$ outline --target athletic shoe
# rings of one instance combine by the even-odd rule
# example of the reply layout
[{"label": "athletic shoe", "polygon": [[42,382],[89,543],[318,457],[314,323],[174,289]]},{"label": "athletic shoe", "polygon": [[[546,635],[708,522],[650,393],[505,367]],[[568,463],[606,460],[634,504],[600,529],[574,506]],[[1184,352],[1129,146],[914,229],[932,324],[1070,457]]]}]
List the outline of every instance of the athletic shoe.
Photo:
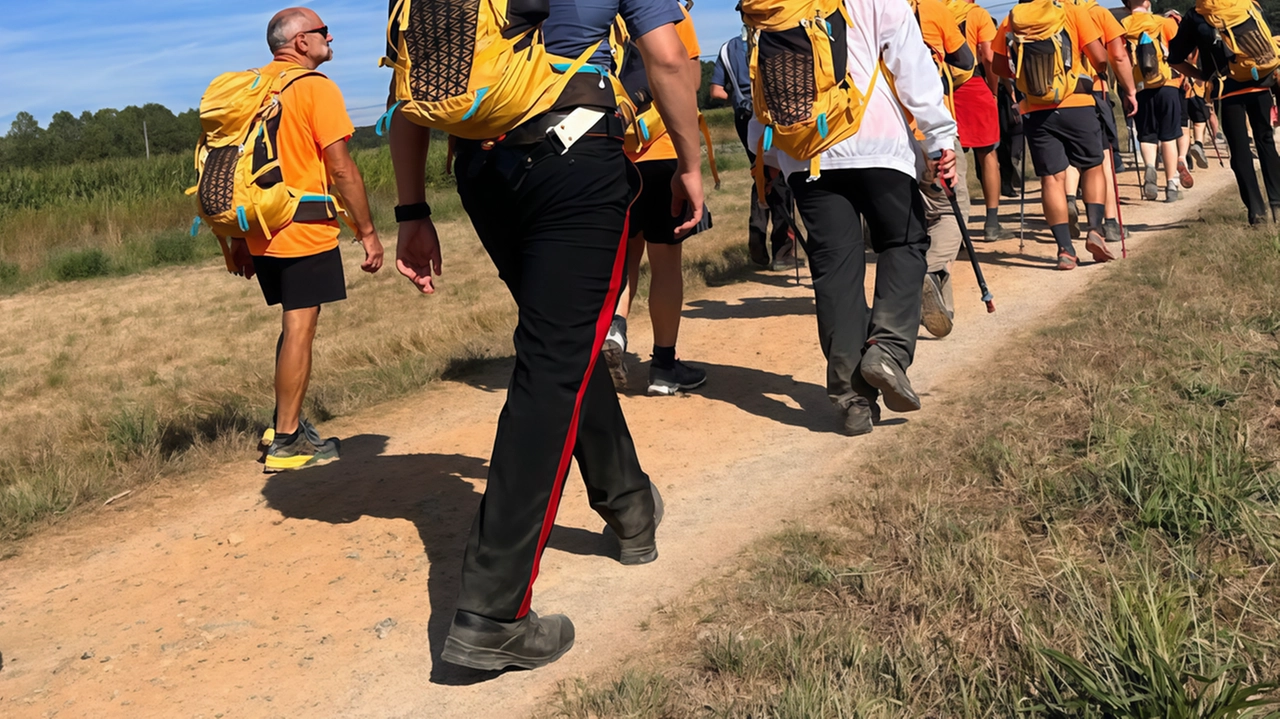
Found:
[{"label": "athletic shoe", "polygon": [[768,267],[770,263],[766,243],[766,236],[762,233],[754,232],[750,232],[748,242],[749,257],[751,262],[761,267]]},{"label": "athletic shoe", "polygon": [[1068,207],[1068,215],[1067,217],[1070,237],[1073,239],[1080,239],[1081,233],[1079,223],[1079,213],[1077,201],[1075,197],[1067,197]]},{"label": "athletic shoe", "polygon": [[264,473],[272,473],[312,466],[317,466],[340,458],[340,442],[336,437],[321,441],[313,441],[320,439],[313,429],[309,431],[304,427],[300,427],[301,431],[297,432],[291,441],[285,441],[280,435],[274,438],[264,457]]},{"label": "athletic shoe", "polygon": [[876,419],[875,415],[878,410],[878,404],[865,397],[855,396],[844,409],[843,433],[848,436],[858,436],[870,433],[873,429]]},{"label": "athletic shoe", "polygon": [[[656,486],[650,481],[650,488],[654,503],[653,522],[652,527],[646,527],[636,535],[628,539],[618,538],[620,547],[619,562],[624,565],[631,566],[647,564],[655,561],[658,557],[658,552],[656,544],[656,530],[660,524],[665,514],[664,502]],[[612,528],[606,526],[606,534],[616,534]]]},{"label": "athletic shoe", "polygon": [[923,284],[922,299],[922,323],[926,330],[935,337],[942,338],[948,335],[953,329],[953,313],[946,307],[940,278],[937,273],[926,273]]},{"label": "athletic shoe", "polygon": [[1002,196],[1010,198],[1017,198],[1019,194],[1016,188],[1014,188],[1012,181],[1004,178],[1001,183],[1001,187],[1000,192]]},{"label": "athletic shoe", "polygon": [[778,249],[774,256],[770,266],[771,270],[778,271],[791,269],[794,267],[804,267],[806,264],[803,258],[798,257],[796,251],[796,243],[794,239],[789,240]]},{"label": "athletic shoe", "polygon": [[1062,271],[1073,270],[1078,266],[1078,259],[1074,254],[1064,251],[1060,251],[1058,255],[1058,260],[1057,269]]},{"label": "athletic shoe", "polygon": [[1166,189],[1166,203],[1171,203],[1179,201],[1181,198],[1180,190],[1175,184],[1169,184]]},{"label": "athletic shoe", "polygon": [[1103,235],[1094,229],[1090,229],[1085,245],[1086,249],[1090,252],[1095,262],[1107,262],[1116,259],[1116,255],[1106,245]]},{"label": "athletic shoe", "polygon": [[1120,228],[1116,219],[1108,219],[1104,221],[1104,235],[1106,243],[1112,243],[1121,242],[1122,238]]},{"label": "athletic shoe", "polygon": [[907,412],[919,410],[921,406],[920,400],[912,388],[906,373],[889,353],[878,344],[871,344],[864,352],[860,365],[861,376],[882,394],[886,407],[895,412]]},{"label": "athletic shoe", "polygon": [[1202,143],[1196,142],[1189,149],[1188,154],[1192,159],[1197,167],[1204,169],[1208,168],[1207,154]]},{"label": "athletic shoe", "polygon": [[673,395],[680,391],[695,389],[705,383],[707,376],[705,370],[688,365],[677,359],[672,367],[668,369],[661,368],[650,364],[648,394],[652,396],[668,396]]},{"label": "athletic shoe", "polygon": [[1145,172],[1145,179],[1142,192],[1144,200],[1153,201],[1158,199],[1158,187],[1157,172],[1155,166],[1148,166]]},{"label": "athletic shoe", "polygon": [[573,624],[565,615],[554,615],[540,618],[532,610],[523,618],[510,622],[501,622],[457,609],[440,657],[450,663],[483,671],[499,671],[509,668],[531,670],[554,662],[572,648],[575,636]]},{"label": "athletic shoe", "polygon": [[1118,152],[1113,152],[1113,169],[1116,174],[1121,174],[1127,171],[1127,167],[1124,161],[1122,154]]},{"label": "athletic shoe", "polygon": [[985,241],[995,241],[1009,238],[1009,233],[1003,229],[998,219],[990,218],[984,221],[983,233]]},{"label": "athletic shoe", "polygon": [[626,329],[626,319],[619,315],[615,315],[606,336],[602,352],[611,377],[616,390],[622,391],[626,390],[628,374],[625,359],[625,353],[627,344]]},{"label": "athletic shoe", "polygon": [[1177,169],[1180,181],[1182,186],[1189,189],[1193,188],[1195,180],[1185,161],[1179,160]]},{"label": "athletic shoe", "polygon": [[[299,425],[306,435],[313,443],[318,445],[323,443],[318,431],[312,423],[304,417],[299,417]],[[274,426],[265,428],[260,439],[260,449],[265,451],[273,443],[275,436]],[[273,426],[275,421],[273,414]]]}]

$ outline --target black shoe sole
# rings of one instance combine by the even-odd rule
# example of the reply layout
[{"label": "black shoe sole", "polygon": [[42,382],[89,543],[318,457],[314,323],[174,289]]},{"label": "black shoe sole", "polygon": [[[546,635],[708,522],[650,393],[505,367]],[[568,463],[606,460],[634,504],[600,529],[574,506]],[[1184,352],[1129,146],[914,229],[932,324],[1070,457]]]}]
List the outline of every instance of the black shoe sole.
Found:
[{"label": "black shoe sole", "polygon": [[552,654],[544,657],[528,657],[501,650],[472,646],[451,636],[446,639],[441,655],[441,660],[457,665],[483,671],[500,671],[511,668],[531,670],[553,663],[570,650],[574,644],[572,640]]},{"label": "black shoe sole", "polygon": [[621,346],[609,341],[605,341],[602,351],[611,379],[617,392],[627,390],[627,374],[625,366],[625,351]]}]

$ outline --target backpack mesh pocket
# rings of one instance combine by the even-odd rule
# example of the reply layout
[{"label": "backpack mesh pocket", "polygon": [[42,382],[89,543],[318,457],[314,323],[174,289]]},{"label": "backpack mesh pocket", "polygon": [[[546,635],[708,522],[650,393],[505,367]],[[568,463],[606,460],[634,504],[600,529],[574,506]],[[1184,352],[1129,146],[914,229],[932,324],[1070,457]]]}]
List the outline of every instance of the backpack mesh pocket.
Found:
[{"label": "backpack mesh pocket", "polygon": [[230,211],[232,207],[236,166],[240,151],[237,145],[210,149],[205,161],[204,169],[201,174],[197,193],[204,216],[210,217]]},{"label": "backpack mesh pocket", "polygon": [[810,119],[816,96],[813,48],[803,27],[777,32],[761,33],[758,48],[758,64],[766,107],[775,124],[782,126],[794,125]]},{"label": "backpack mesh pocket", "polygon": [[1271,39],[1262,30],[1254,18],[1250,17],[1238,25],[1232,27],[1230,31],[1240,52],[1253,60],[1256,65],[1267,65],[1275,60],[1275,49]]},{"label": "backpack mesh pocket", "polygon": [[410,61],[409,84],[413,98],[418,101],[434,102],[467,93],[474,53],[480,0],[420,0],[411,4],[408,26],[403,34]]},{"label": "backpack mesh pocket", "polygon": [[1148,42],[1138,42],[1135,61],[1146,83],[1153,83],[1160,79],[1158,50],[1157,45],[1144,35]]},{"label": "backpack mesh pocket", "polygon": [[1070,40],[1063,31],[1060,44],[1052,38],[1028,42],[1022,47],[1022,78],[1030,95],[1040,97],[1050,96],[1054,90],[1054,82],[1059,73],[1058,66],[1061,60],[1063,70],[1071,68],[1071,57],[1063,50],[1069,47]]}]

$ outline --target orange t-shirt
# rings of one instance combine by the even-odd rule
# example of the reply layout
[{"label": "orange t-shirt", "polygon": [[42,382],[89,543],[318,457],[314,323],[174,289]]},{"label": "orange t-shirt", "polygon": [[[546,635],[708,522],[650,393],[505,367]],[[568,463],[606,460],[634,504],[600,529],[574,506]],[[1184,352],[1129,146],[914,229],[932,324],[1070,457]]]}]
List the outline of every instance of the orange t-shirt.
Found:
[{"label": "orange t-shirt", "polygon": [[975,56],[975,62],[980,62],[977,53],[978,44],[992,42],[996,34],[996,28],[993,18],[985,9],[978,5],[971,3],[971,6],[966,17],[964,31],[966,40],[969,44]]},{"label": "orange t-shirt", "polygon": [[[1071,41],[1073,58],[1088,65],[1089,61],[1085,48],[1090,43],[1101,40],[1101,33],[1096,23],[1084,9],[1069,3],[1062,6],[1066,15],[1064,27]],[[1026,98],[1020,102],[1020,111],[1024,114],[1037,111],[1061,108],[1082,107],[1094,107],[1094,99],[1091,93],[1076,92],[1069,95],[1059,103],[1031,104]],[[1007,68],[1009,50],[1006,36],[1011,32],[1010,26],[1011,14],[1002,23],[996,35],[993,48],[997,63],[1005,63]],[[1032,0],[1038,2],[1043,0]]]},{"label": "orange t-shirt", "polygon": [[943,65],[945,56],[960,50],[965,45],[966,40],[952,14],[940,0],[918,0],[915,10],[924,41],[935,56],[935,62]]},{"label": "orange t-shirt", "polygon": [[[677,154],[671,137],[665,133],[648,145],[643,151],[637,154],[627,153],[628,157],[634,162],[640,162],[650,160],[668,160],[677,159]],[[698,60],[701,54],[693,22],[683,4],[678,4],[684,18],[674,26],[691,60]]]},{"label": "orange t-shirt", "polygon": [[[329,181],[324,159],[324,149],[336,142],[345,141],[354,133],[354,127],[346,111],[343,96],[335,83],[326,77],[308,76],[297,80],[281,93],[281,117],[276,139],[283,179],[288,186],[304,193],[320,195],[329,194]],[[340,228],[338,220],[323,222],[294,222],[279,232],[269,241],[248,237],[249,251],[256,256],[299,257],[315,255],[337,247]],[[262,69],[264,75],[279,73],[293,64],[274,60]]]},{"label": "orange t-shirt", "polygon": [[[1104,46],[1118,38],[1123,39],[1125,35],[1124,27],[1111,11],[1104,8],[1095,0],[1091,0],[1087,6],[1090,16],[1094,21],[1100,32],[1102,42]],[[1086,61],[1086,68],[1089,74],[1093,79],[1093,92],[1105,92],[1104,78],[1098,74],[1091,62]]]},{"label": "orange t-shirt", "polygon": [[[1167,51],[1171,42],[1178,32],[1179,23],[1171,18],[1165,17],[1157,19],[1161,19],[1161,35],[1162,51]],[[1176,73],[1171,80],[1165,82],[1161,87],[1165,87],[1182,88],[1184,78]],[[1128,26],[1128,21],[1145,11],[1135,11],[1126,17],[1125,25]],[[1154,14],[1148,13],[1149,17]]]}]

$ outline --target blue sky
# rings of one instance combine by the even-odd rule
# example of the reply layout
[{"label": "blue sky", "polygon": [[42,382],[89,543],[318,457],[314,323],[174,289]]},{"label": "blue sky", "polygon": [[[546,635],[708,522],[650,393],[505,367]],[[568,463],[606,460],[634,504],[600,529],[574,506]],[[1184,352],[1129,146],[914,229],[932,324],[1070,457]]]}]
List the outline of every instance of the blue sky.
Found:
[{"label": "blue sky", "polygon": [[[7,131],[17,111],[31,112],[43,127],[58,110],[81,111],[158,102],[177,112],[197,105],[206,83],[220,72],[257,66],[269,60],[264,37],[267,20],[281,5],[248,0],[186,0],[162,2],[135,0],[37,0],[33,2],[5,2],[5,22],[0,27],[0,134]],[[322,69],[342,87],[351,116],[357,125],[371,124],[382,111],[390,71],[376,66],[384,47],[386,17],[384,0],[319,0],[312,6],[332,30],[335,58]],[[692,13],[704,54],[713,55],[721,43],[741,30],[734,8],[736,0],[697,0]],[[983,2],[995,14],[1003,15],[1012,2]]]}]

